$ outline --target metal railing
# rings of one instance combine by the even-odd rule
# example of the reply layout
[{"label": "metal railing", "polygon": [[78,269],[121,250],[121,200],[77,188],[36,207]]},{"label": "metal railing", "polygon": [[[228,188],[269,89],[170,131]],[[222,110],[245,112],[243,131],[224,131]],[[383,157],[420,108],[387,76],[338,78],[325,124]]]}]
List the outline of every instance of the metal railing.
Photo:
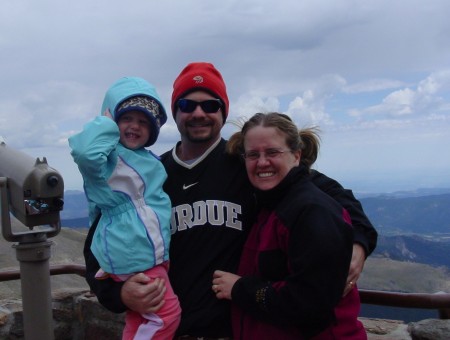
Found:
[{"label": "metal railing", "polygon": [[[450,293],[436,293],[432,294],[426,293],[406,293],[390,292],[360,289],[359,292],[362,304],[377,305],[391,307],[438,310],[440,319],[450,319]],[[65,264],[63,265],[54,265],[50,266],[50,275],[75,274],[84,277],[85,275],[85,266],[77,264]],[[19,280],[20,278],[20,271],[18,270],[0,271],[0,282],[4,281]]]},{"label": "metal railing", "polygon": [[[63,265],[54,265],[50,266],[50,275],[73,274],[75,274],[80,276],[85,277],[85,266],[76,264],[67,264]],[[19,269],[15,270],[1,271],[0,273],[0,282],[5,281],[20,280],[20,270]]]},{"label": "metal railing", "polygon": [[359,290],[361,303],[366,304],[392,307],[396,307],[420,309],[429,309],[438,311],[440,319],[450,319],[450,294],[446,293],[436,293],[432,294],[426,293],[407,293],[391,292],[368,290]]}]

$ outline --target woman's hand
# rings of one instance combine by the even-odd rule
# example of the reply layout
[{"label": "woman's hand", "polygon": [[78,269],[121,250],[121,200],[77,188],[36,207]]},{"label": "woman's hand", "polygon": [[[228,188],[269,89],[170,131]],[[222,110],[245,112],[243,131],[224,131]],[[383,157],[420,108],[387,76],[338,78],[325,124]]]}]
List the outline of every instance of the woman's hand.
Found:
[{"label": "woman's hand", "polygon": [[212,289],[218,299],[227,299],[231,300],[231,292],[235,282],[241,277],[237,275],[227,272],[216,270],[213,274]]}]

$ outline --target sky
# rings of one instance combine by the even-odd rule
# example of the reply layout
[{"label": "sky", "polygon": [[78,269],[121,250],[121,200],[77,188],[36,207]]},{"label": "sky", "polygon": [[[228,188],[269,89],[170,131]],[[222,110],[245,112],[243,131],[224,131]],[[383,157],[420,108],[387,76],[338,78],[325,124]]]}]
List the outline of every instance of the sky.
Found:
[{"label": "sky", "polygon": [[[38,158],[46,157],[48,164],[62,174],[65,190],[82,190],[82,179],[70,155],[67,138],[80,130],[85,123],[99,114],[105,92],[112,83],[123,76],[140,76],[155,85],[169,114],[169,118],[152,150],[158,154],[171,149],[180,138],[170,112],[170,98],[174,79],[187,64],[194,61],[209,61],[219,69],[225,80],[230,100],[229,122],[248,118],[257,112],[276,111],[288,114],[300,128],[314,126],[320,127],[321,149],[315,168],[357,193],[391,192],[424,188],[450,188],[450,75],[450,1],[444,0],[329,0],[286,0],[281,2],[265,0],[177,0],[87,1],[3,0],[0,16],[0,134],[8,146]],[[228,138],[238,127],[228,123],[223,130],[223,137]]]}]

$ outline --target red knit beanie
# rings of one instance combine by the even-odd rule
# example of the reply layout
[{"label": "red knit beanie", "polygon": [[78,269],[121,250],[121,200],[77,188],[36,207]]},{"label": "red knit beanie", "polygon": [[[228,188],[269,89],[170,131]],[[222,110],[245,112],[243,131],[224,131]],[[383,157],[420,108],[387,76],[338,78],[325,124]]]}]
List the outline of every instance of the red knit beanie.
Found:
[{"label": "red knit beanie", "polygon": [[209,93],[223,102],[223,108],[222,108],[224,120],[225,121],[228,115],[229,102],[226,90],[226,86],[220,73],[214,66],[213,64],[204,62],[195,62],[187,65],[181,72],[174,82],[171,105],[173,116],[175,120],[176,109],[177,111],[176,104],[181,97],[197,90],[202,90]]}]

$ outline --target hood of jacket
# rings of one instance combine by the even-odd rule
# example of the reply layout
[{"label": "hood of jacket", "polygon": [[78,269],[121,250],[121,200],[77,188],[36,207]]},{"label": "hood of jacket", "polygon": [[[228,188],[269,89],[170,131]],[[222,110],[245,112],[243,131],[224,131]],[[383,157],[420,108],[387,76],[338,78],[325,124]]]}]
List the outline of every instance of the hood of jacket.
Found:
[{"label": "hood of jacket", "polygon": [[138,77],[123,77],[110,86],[105,95],[100,114],[103,115],[108,108],[114,120],[117,121],[117,110],[124,101],[130,98],[139,96],[148,97],[156,101],[159,105],[159,111],[157,115],[153,114],[146,114],[150,119],[152,127],[151,137],[146,146],[152,145],[156,141],[160,128],[167,120],[167,116],[166,111],[157,92],[155,87],[150,83],[143,79]]}]

